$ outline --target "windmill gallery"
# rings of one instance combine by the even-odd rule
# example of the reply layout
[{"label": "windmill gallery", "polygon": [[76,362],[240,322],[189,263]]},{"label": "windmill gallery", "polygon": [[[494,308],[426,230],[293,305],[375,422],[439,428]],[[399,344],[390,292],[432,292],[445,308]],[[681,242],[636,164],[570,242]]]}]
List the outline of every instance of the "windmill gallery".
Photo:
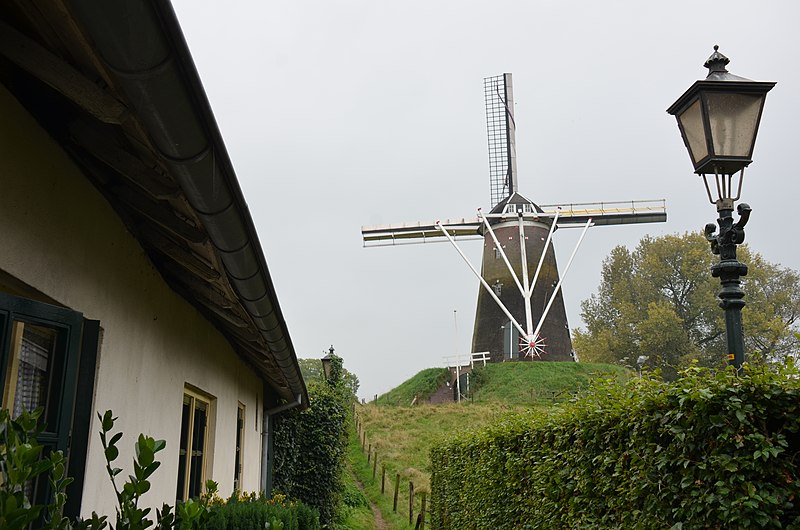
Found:
[{"label": "windmill gallery", "polygon": [[[490,193],[489,214],[478,208],[476,217],[453,220],[370,226],[361,227],[364,247],[385,246],[448,240],[480,281],[472,343],[472,352],[488,352],[491,361],[520,360],[575,361],[561,289],[563,280],[586,232],[591,226],[662,222],[666,221],[665,200],[660,200],[540,205],[519,194],[516,160],[514,105],[511,73],[484,79],[484,89],[489,155]],[[582,228],[581,236],[562,274],[559,273],[552,241],[554,233],[559,228]],[[458,241],[482,238],[484,245],[480,270],[471,263],[459,246]]]}]

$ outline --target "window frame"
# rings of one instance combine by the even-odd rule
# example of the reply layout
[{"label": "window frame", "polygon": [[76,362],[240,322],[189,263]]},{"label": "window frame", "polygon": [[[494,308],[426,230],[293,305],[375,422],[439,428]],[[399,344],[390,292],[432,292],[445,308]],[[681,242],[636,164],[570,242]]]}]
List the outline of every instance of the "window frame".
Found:
[{"label": "window frame", "polygon": [[242,402],[238,402],[237,407],[236,426],[235,449],[233,486],[235,491],[242,492],[242,487],[244,464],[245,424],[246,426],[246,407]]},{"label": "window frame", "polygon": [[[213,396],[193,387],[186,385],[183,390],[182,395],[181,422],[181,432],[178,447],[178,463],[176,487],[176,502],[184,502],[191,498],[196,498],[203,494],[208,476],[209,454],[212,440],[211,433],[212,418],[215,400]],[[203,436],[200,465],[199,491],[192,491],[192,471],[195,467],[193,463],[193,453],[196,405],[197,400],[206,405],[206,416]],[[188,397],[191,401],[188,420],[186,424],[186,439],[184,448],[184,406]],[[182,456],[181,451],[185,451]]]},{"label": "window frame", "polygon": [[[45,414],[42,419],[47,425],[46,430],[37,438],[47,451],[62,450],[67,459],[68,473],[74,479],[67,489],[68,499],[64,509],[65,515],[75,516],[79,515],[81,505],[92,410],[100,331],[99,321],[84,319],[82,313],[60,306],[8,293],[0,289],[0,396],[4,405],[14,406],[5,402],[10,397],[9,386],[17,383],[9,381],[15,337],[21,329],[16,323],[35,325],[56,330],[57,334],[53,358],[49,360]],[[36,485],[35,502],[42,502],[49,494],[49,486],[45,483]]]}]

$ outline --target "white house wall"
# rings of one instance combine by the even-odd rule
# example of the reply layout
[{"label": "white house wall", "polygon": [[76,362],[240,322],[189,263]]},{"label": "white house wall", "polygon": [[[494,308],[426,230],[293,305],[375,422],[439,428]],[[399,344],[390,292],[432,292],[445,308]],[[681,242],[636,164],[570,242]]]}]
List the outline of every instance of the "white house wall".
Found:
[{"label": "white house wall", "polygon": [[[105,199],[80,172],[63,151],[4,88],[0,86],[0,268],[66,306],[100,322],[103,331],[93,405],[96,411],[112,409],[119,418],[117,426],[123,433],[119,463],[125,477],[132,471],[133,446],[140,431],[168,442],[146,503],[154,507],[175,500],[183,390],[186,383],[215,397],[210,431],[214,454],[208,466],[208,477],[218,481],[222,495],[230,495],[233,485],[237,404],[246,406],[243,491],[257,491],[259,482],[260,444],[259,429],[262,383],[238,357],[220,333],[193,307],[168,287]],[[93,512],[113,514],[115,498],[104,468],[98,421],[93,418],[82,507],[84,516]]]}]

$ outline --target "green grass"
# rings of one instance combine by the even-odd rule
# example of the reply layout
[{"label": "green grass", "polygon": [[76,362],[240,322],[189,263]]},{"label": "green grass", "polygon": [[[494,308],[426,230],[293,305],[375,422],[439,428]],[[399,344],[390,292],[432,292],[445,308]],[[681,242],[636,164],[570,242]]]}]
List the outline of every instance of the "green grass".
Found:
[{"label": "green grass", "polygon": [[476,369],[471,378],[473,395],[472,400],[477,403],[500,402],[510,404],[544,404],[562,401],[587,388],[591,380],[601,378],[606,379],[611,378],[621,382],[631,377],[631,372],[622,366],[603,364],[564,362],[508,362],[506,363],[491,363]]},{"label": "green grass", "polygon": [[[430,471],[428,454],[433,444],[455,433],[478,429],[487,425],[513,410],[528,409],[532,407],[508,406],[501,404],[470,404],[465,402],[460,405],[456,404],[433,405],[425,404],[413,407],[378,406],[371,404],[357,407],[356,414],[367,432],[366,443],[363,449],[356,433],[352,433],[348,457],[355,474],[363,482],[366,495],[378,506],[391,529],[403,530],[414,527],[408,525],[408,484],[413,481],[415,489],[415,519],[421,508],[421,495],[424,491],[430,500]],[[400,484],[397,514],[392,513],[394,484],[399,473]],[[376,478],[372,479],[373,461],[367,466],[367,454],[370,450],[373,458],[377,451]],[[380,494],[382,467],[386,467],[385,494]]]},{"label": "green grass", "polygon": [[[398,503],[398,513],[393,513],[393,497],[394,479],[390,480],[388,470],[385,486],[385,493],[381,495],[381,460],[379,460],[376,478],[372,479],[372,464],[367,462],[367,457],[362,449],[355,429],[351,429],[350,442],[348,448],[348,458],[352,472],[363,484],[364,492],[368,499],[378,507],[387,526],[392,530],[406,530],[414,527],[408,524],[408,499],[407,490],[403,493],[403,486],[407,487],[407,482],[403,485],[402,480]],[[364,528],[375,528],[374,518],[372,518],[372,527],[368,526]],[[415,508],[415,513],[419,513],[420,507],[418,504]],[[362,528],[354,525],[353,528]]]},{"label": "green grass", "polygon": [[416,395],[418,402],[427,400],[430,395],[449,379],[450,375],[447,368],[429,368],[420,372],[413,377],[387,393],[382,395],[378,399],[378,403],[383,404],[405,406],[410,406]]},{"label": "green grass", "polygon": [[343,501],[337,519],[337,524],[335,528],[343,530],[345,529],[376,530],[377,526],[367,497],[361,491],[357,484],[355,475],[351,467],[348,467],[344,473],[343,482]]},{"label": "green grass", "polygon": [[357,407],[357,414],[367,432],[366,450],[378,451],[379,468],[385,462],[388,475],[394,478],[396,473],[400,473],[402,482],[414,481],[416,491],[429,491],[429,470],[428,453],[431,446],[438,441],[459,432],[475,430],[485,426],[513,410],[521,410],[520,406],[507,406],[503,404],[474,404],[464,403],[460,405],[455,403],[438,405],[423,404],[415,407],[389,407],[370,405]]},{"label": "green grass", "polygon": [[[381,396],[377,403],[356,406],[356,416],[366,432],[366,443],[363,451],[357,434],[352,432],[348,455],[354,474],[363,482],[366,495],[379,507],[391,529],[404,530],[411,527],[408,523],[408,482],[414,482],[417,502],[414,513],[419,513],[421,492],[430,492],[429,450],[434,444],[457,433],[480,429],[511,413],[533,410],[547,410],[557,402],[569,399],[576,393],[588,387],[590,380],[597,378],[624,380],[630,377],[631,373],[622,367],[599,364],[539,362],[495,363],[480,369],[471,377],[474,395],[460,404],[454,403],[438,405],[420,404],[413,407],[408,406],[416,393],[420,402],[448,377],[447,369],[429,369],[421,372],[395,389]],[[392,512],[392,496],[396,474],[400,474],[400,489],[397,515]],[[367,466],[367,452],[371,446],[371,455],[378,454],[376,479],[372,480],[372,462]],[[386,465],[386,494],[380,495],[381,468]]]}]

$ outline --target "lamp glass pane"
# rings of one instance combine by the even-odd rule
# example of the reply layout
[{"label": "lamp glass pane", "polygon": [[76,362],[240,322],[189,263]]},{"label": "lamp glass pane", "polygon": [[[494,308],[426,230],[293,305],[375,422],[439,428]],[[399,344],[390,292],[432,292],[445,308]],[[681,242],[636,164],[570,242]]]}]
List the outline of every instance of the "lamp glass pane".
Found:
[{"label": "lamp glass pane", "polygon": [[682,113],[678,117],[679,123],[685,139],[688,145],[691,157],[694,164],[708,155],[708,151],[706,142],[701,110],[701,104],[698,98]]},{"label": "lamp glass pane", "polygon": [[762,95],[713,93],[707,94],[708,114],[715,156],[733,156],[750,158],[763,97]]}]

